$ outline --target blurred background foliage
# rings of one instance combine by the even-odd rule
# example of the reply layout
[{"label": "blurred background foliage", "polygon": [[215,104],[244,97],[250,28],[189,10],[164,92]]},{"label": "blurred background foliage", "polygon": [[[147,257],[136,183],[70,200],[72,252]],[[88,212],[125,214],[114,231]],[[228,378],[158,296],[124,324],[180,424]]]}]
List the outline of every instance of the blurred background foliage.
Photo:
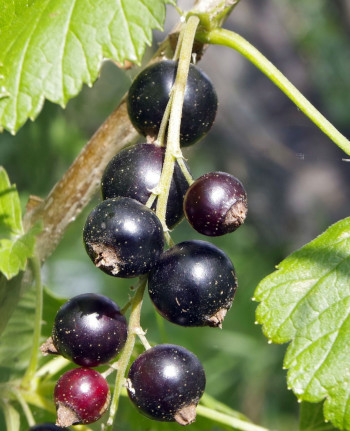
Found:
[{"label": "blurred background foliage", "polygon": [[[225,320],[222,331],[209,328],[185,328],[177,327],[157,317],[146,295],[141,322],[151,343],[168,342],[180,344],[193,351],[203,363],[207,374],[207,392],[232,408],[241,411],[255,422],[273,430],[286,431],[298,428],[298,406],[295,398],[286,387],[286,373],[282,368],[285,346],[269,345],[258,326],[254,325],[256,304],[251,300],[258,281],[274,270],[275,265],[291,252],[324,231],[327,226],[349,214],[349,163],[342,161],[344,154],[326,137],[264,76],[236,52],[229,52],[227,48],[211,46],[199,65],[211,78],[217,90],[220,104],[215,125],[205,140],[184,151],[194,177],[213,170],[228,171],[242,180],[248,193],[249,211],[246,224],[233,234],[212,240],[232,258],[238,274],[239,287],[233,306]],[[316,0],[307,2],[300,0],[242,0],[224,26],[237,32],[257,46],[346,136],[350,136],[349,114],[350,110],[350,3],[346,0]],[[8,171],[11,181],[16,183],[24,206],[30,193],[44,197],[66,170],[85,143],[118,103],[138,71],[136,67],[126,73],[107,61],[93,89],[86,88],[64,109],[47,102],[35,123],[28,122],[15,136],[5,133],[0,136],[0,162]],[[86,215],[101,198],[97,196],[69,229],[60,245],[44,266],[44,281],[55,294],[68,297],[85,292],[100,292],[109,296],[122,306],[128,299],[130,282],[112,278],[95,269],[84,251],[81,235]],[[121,430],[176,429],[179,425],[157,424],[142,417],[123,398],[119,414]],[[173,232],[174,241],[203,238],[183,222]],[[191,429],[211,430],[224,429],[200,418]],[[169,31],[177,20],[176,12],[169,8],[165,31]],[[156,31],[154,46],[146,53],[145,62],[165,34]],[[188,9],[188,0],[178,4]],[[37,411],[38,420],[47,418]]]}]

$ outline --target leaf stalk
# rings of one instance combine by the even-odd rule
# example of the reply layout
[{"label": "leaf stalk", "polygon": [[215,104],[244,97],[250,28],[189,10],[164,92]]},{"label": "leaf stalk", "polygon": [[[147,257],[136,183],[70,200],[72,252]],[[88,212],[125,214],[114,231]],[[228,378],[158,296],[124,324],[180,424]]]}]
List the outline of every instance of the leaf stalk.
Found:
[{"label": "leaf stalk", "polygon": [[217,28],[207,32],[199,31],[195,37],[203,43],[208,43],[226,46],[236,50],[250,61],[259,69],[298,106],[299,109],[312,121],[340,148],[348,155],[350,155],[350,141],[331,124],[306,98],[285,76],[279,69],[275,66],[257,49],[240,35],[234,32],[221,28]]}]

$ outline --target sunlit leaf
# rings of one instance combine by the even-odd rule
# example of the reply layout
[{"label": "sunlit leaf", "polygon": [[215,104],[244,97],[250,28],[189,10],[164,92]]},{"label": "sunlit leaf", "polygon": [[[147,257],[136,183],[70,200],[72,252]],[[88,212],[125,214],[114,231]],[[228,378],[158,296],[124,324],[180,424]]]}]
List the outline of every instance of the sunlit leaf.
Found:
[{"label": "sunlit leaf", "polygon": [[326,232],[283,261],[275,272],[262,281],[255,292],[255,297],[260,303],[257,310],[257,321],[263,325],[264,334],[273,342],[280,343],[291,341],[286,354],[284,364],[288,370],[288,384],[300,400],[319,402],[325,399],[324,410],[325,418],[332,421],[335,426],[341,429],[350,429],[350,299],[350,217],[330,227]]},{"label": "sunlit leaf", "polygon": [[38,223],[26,233],[13,239],[0,239],[0,271],[9,279],[17,275],[20,270],[24,270],[26,266],[28,258],[33,257],[36,237],[40,232],[42,228],[40,223]]},{"label": "sunlit leaf", "polygon": [[102,62],[106,59],[111,59],[122,64],[126,59],[139,64],[146,46],[152,43],[152,29],[161,29],[165,18],[165,0],[100,0],[89,2],[82,0],[62,0],[58,2],[47,0],[36,0],[26,6],[24,1],[18,2],[16,11],[9,6],[0,28],[0,92],[10,95],[0,100],[0,125],[13,133],[29,118],[34,119],[40,111],[45,99],[65,106],[68,100],[79,93],[84,83],[91,86],[98,76]]}]

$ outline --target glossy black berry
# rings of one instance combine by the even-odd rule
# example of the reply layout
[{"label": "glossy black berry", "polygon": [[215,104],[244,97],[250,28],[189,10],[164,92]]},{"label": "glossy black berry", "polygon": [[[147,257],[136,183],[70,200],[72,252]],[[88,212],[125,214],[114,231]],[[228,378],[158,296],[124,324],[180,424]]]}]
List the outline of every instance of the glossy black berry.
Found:
[{"label": "glossy black berry", "polygon": [[43,423],[31,427],[28,431],[69,431],[65,428],[59,427],[52,423]]},{"label": "glossy black berry", "polygon": [[[127,105],[129,116],[134,126],[142,135],[154,138],[157,136],[162,118],[169,99],[169,94],[175,80],[177,69],[177,62],[166,60],[154,64],[146,68],[136,77],[131,86],[128,94]],[[180,134],[180,142],[181,146],[187,146],[193,144],[204,136],[210,129],[215,119],[217,108],[217,96],[214,88],[211,82],[204,72],[191,64],[185,91]]]},{"label": "glossy black berry", "polygon": [[58,353],[79,365],[86,367],[94,367],[108,362],[116,356],[123,349],[127,336],[127,322],[125,318],[121,313],[118,305],[108,298],[98,294],[88,293],[73,297],[60,308],[56,315],[52,335],[52,342]]},{"label": "glossy black berry", "polygon": [[163,249],[164,242],[162,225],[155,213],[144,205],[133,199],[125,197],[106,199],[94,208],[88,217],[84,228],[83,237],[87,253],[96,266],[110,275],[121,277],[135,277],[148,272],[156,263]]},{"label": "glossy black berry", "polygon": [[187,219],[194,229],[205,235],[212,236],[218,236],[232,232],[238,228],[245,220],[247,212],[247,196],[244,188],[241,182],[235,177],[227,173],[221,172],[212,172],[202,176],[195,181],[188,190],[185,196],[184,203],[184,211]]},{"label": "glossy black berry", "polygon": [[161,315],[171,322],[184,326],[220,326],[228,309],[231,307],[237,285],[234,267],[227,255],[219,248],[208,242],[194,240],[180,243],[164,252],[158,262],[157,266],[149,273],[148,287],[151,300]]},{"label": "glossy black berry", "polygon": [[101,374],[96,371],[89,368],[77,368],[66,372],[61,376],[56,385],[54,391],[54,399],[57,411],[57,425],[65,427],[76,424],[89,424],[95,422],[102,417],[109,405],[110,397],[110,392],[107,382]]},{"label": "glossy black berry", "polygon": [[[134,198],[145,205],[152,191],[158,184],[160,179],[165,153],[165,148],[152,144],[138,144],[125,149],[118,153],[108,164],[102,177],[102,193],[103,199],[112,198],[122,196]],[[169,228],[173,228],[183,217],[183,200],[186,192],[189,186],[178,164],[176,162],[169,193],[166,216],[166,223]],[[155,209],[156,201],[152,208]]]},{"label": "glossy black berry", "polygon": [[176,421],[182,425],[187,425],[195,420],[196,413],[195,409],[204,391],[206,382],[204,370],[201,363],[195,355],[183,347],[169,344],[155,346],[141,354],[131,365],[128,376],[128,393],[130,398],[141,413],[150,418],[161,421]]}]

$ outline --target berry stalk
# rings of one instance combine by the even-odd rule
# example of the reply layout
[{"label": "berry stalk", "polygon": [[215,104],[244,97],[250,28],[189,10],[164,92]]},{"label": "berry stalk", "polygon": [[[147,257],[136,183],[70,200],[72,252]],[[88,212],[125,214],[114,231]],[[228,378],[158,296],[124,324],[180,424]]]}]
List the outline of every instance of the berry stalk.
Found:
[{"label": "berry stalk", "polygon": [[186,26],[181,42],[181,48],[179,57],[179,61],[176,78],[172,91],[171,99],[171,106],[167,144],[162,173],[157,189],[159,195],[157,205],[157,209],[156,213],[163,225],[164,231],[168,231],[165,223],[166,209],[170,186],[171,181],[173,174],[176,159],[182,159],[182,153],[180,147],[180,130],[183,101],[192,52],[193,43],[199,22],[199,18],[195,16],[191,16],[187,21]]},{"label": "berry stalk", "polygon": [[126,370],[128,366],[137,336],[140,330],[140,318],[143,296],[147,281],[146,275],[139,278],[139,283],[134,296],[131,301],[131,311],[128,328],[128,336],[122,353],[118,361],[118,369],[115,384],[115,386],[110,406],[109,417],[106,424],[105,431],[111,430],[116,413],[118,408],[120,395],[125,381]]},{"label": "berry stalk", "polygon": [[245,431],[270,431],[263,427],[254,424],[249,422],[244,421],[235,417],[227,415],[227,414],[219,412],[199,404],[197,407],[197,414],[203,417],[208,418],[223,425],[230,426],[236,430]]},{"label": "berry stalk", "polygon": [[246,40],[235,32],[220,28],[217,28],[208,32],[199,31],[195,37],[203,43],[208,43],[226,46],[236,50],[243,55],[255,65],[259,69],[279,88],[293,101],[308,118],[312,121],[340,148],[348,155],[350,155],[350,141],[333,126],[302,94],[268,59]]}]

